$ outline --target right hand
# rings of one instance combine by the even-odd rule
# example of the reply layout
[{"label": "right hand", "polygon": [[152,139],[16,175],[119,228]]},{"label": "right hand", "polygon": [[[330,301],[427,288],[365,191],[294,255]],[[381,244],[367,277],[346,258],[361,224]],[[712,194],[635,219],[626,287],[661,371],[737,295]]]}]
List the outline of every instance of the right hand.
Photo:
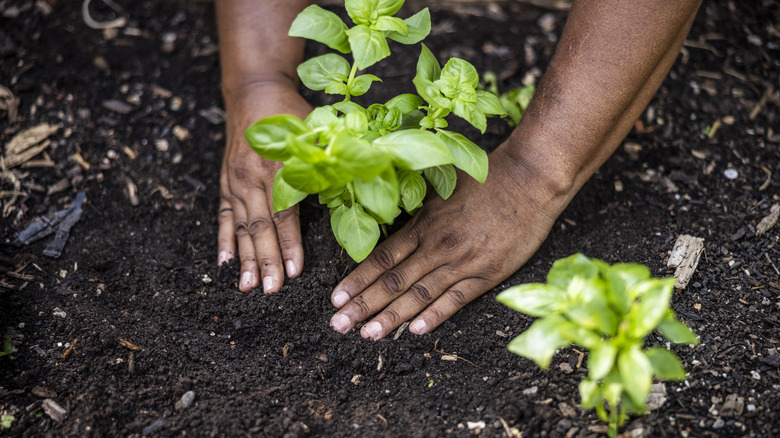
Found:
[{"label": "right hand", "polygon": [[221,169],[220,188],[218,247],[218,265],[235,257],[237,250],[241,265],[239,289],[246,292],[262,283],[264,293],[278,292],[284,283],[285,270],[289,278],[297,277],[302,271],[304,258],[297,205],[274,214],[272,204],[272,187],[275,174],[282,167],[282,163],[264,159],[252,150],[244,136],[244,131],[253,123],[265,117],[280,114],[289,114],[304,118],[313,110],[292,85],[272,82],[246,84],[236,90],[224,92],[227,111],[227,144]]}]

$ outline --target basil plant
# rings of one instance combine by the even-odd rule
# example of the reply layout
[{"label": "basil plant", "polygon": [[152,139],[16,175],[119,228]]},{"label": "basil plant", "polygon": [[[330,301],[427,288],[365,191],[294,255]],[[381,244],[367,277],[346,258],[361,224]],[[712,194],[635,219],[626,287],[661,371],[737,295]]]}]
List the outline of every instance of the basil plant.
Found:
[{"label": "basil plant", "polygon": [[302,63],[297,70],[302,83],[309,89],[343,97],[339,102],[317,108],[304,120],[285,114],[261,119],[246,130],[245,137],[256,152],[266,159],[284,162],[273,183],[273,207],[275,212],[290,208],[310,194],[318,194],[320,202],[330,208],[332,230],[338,242],[355,261],[363,261],[379,240],[381,224],[390,224],[404,210],[412,214],[420,208],[427,191],[426,178],[438,195],[445,199],[455,190],[456,167],[482,183],[487,178],[488,161],[486,152],[460,133],[448,130],[446,117],[453,113],[485,133],[487,116],[506,114],[495,94],[478,89],[479,76],[474,66],[462,59],[452,58],[442,67],[428,47],[422,45],[413,83],[418,94],[401,94],[383,103],[359,104],[352,99],[364,95],[380,77],[362,72],[390,55],[388,39],[403,44],[417,44],[429,34],[431,26],[430,14],[427,8],[405,19],[394,17],[403,4],[404,0],[345,0],[346,11],[354,24],[351,28],[334,13],[315,5],[307,7],[294,20],[288,35],[317,41],[338,52],[315,57]]},{"label": "basil plant", "polygon": [[677,356],[663,347],[644,348],[644,338],[656,329],[672,343],[697,345],[699,341],[689,327],[678,321],[669,304],[674,288],[674,278],[651,278],[649,269],[645,265],[621,263],[611,266],[600,260],[588,258],[580,253],[555,261],[547,276],[547,283],[525,284],[511,287],[497,295],[497,300],[513,309],[538,318],[530,328],[510,342],[508,350],[535,361],[541,368],[547,368],[557,349],[574,344],[588,350],[588,376],[578,385],[583,408],[595,408],[600,418],[609,424],[609,436],[615,436],[629,413],[643,414],[654,377],[664,380],[685,380],[685,372]]}]

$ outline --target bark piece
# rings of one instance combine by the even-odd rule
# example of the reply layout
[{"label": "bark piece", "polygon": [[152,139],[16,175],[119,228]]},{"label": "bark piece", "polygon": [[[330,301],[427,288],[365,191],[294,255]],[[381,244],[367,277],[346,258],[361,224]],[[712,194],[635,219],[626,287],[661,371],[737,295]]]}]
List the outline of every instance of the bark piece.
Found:
[{"label": "bark piece", "polygon": [[667,262],[667,266],[671,268],[676,268],[675,275],[675,289],[685,289],[697,267],[701,254],[704,250],[703,239],[687,235],[680,235],[677,239]]},{"label": "bark piece", "polygon": [[774,204],[770,209],[770,214],[763,218],[756,227],[756,236],[761,236],[775,226],[778,221],[778,218],[780,218],[780,204]]},{"label": "bark piece", "polygon": [[42,407],[45,413],[57,422],[61,422],[67,415],[67,411],[61,406],[57,402],[50,398],[47,398],[42,403]]}]

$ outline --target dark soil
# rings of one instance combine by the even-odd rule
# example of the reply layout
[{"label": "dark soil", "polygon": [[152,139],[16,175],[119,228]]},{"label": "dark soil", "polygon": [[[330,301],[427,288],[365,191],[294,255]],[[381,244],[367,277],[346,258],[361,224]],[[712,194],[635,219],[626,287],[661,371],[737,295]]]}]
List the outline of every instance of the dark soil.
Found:
[{"label": "dark soil", "polygon": [[[19,188],[4,176],[0,190],[4,206],[0,327],[17,351],[0,359],[0,415],[14,415],[8,436],[307,436],[513,436],[595,436],[606,430],[593,412],[579,409],[577,384],[587,374],[577,349],[560,350],[548,372],[506,350],[506,344],[533,321],[496,303],[495,294],[511,284],[541,280],[555,259],[579,252],[608,261],[647,263],[656,276],[673,275],[664,262],[678,234],[704,237],[706,252],[688,288],[673,295],[673,308],[702,338],[698,348],[674,347],[690,374],[686,382],[666,383],[666,400],[659,409],[625,423],[630,436],[780,436],[780,377],[778,349],[780,318],[780,226],[756,237],[756,225],[778,201],[780,159],[780,7],[776,1],[705,2],[677,63],[625,144],[587,184],[559,220],[543,247],[519,272],[451,318],[431,335],[367,342],[355,332],[342,336],[329,329],[331,290],[352,266],[329,232],[327,211],[308,198],[302,208],[307,268],[276,295],[237,292],[238,263],[216,267],[218,174],[224,127],[210,109],[221,104],[212,3],[122,2],[130,21],[113,36],[85,26],[76,1],[0,1],[0,81],[22,101],[15,122],[0,112],[0,143],[5,144],[18,132],[44,121],[60,127],[46,152],[54,166],[13,168]],[[439,57],[460,56],[500,75],[504,87],[517,86],[527,71],[544,71],[566,15],[516,6],[434,9],[435,31],[427,43]],[[81,189],[87,193],[84,211],[60,259],[42,255],[49,238],[19,249],[8,244],[33,218],[66,207]],[[411,48],[381,66],[377,74],[393,81],[412,77],[417,49]],[[481,144],[494,148],[509,131],[502,121],[494,121]],[[117,17],[101,2],[92,2],[92,15],[100,21]],[[48,398],[68,411],[56,420],[42,408]],[[177,410],[176,404],[188,390],[196,395],[191,406]],[[130,106],[111,110],[103,103],[115,99]],[[725,177],[725,169],[737,170],[736,180]],[[23,193],[11,205],[13,189]]]}]

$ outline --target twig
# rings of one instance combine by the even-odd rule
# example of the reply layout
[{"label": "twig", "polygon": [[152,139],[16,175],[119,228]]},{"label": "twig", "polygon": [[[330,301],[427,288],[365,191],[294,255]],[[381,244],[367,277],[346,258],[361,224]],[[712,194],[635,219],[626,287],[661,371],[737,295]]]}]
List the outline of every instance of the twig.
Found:
[{"label": "twig", "polygon": [[442,350],[437,349],[439,339],[436,339],[434,347],[434,351],[442,355],[443,356],[449,356],[453,358],[462,360],[468,363],[477,368],[481,368],[481,367],[470,361],[456,354],[448,353],[447,353]]},{"label": "twig", "polygon": [[[90,28],[99,30],[124,27],[127,22],[127,17],[122,16],[113,20],[102,22],[98,22],[92,18],[89,12],[89,5],[92,0],[84,0],[82,4],[82,16],[85,23]],[[111,0],[103,0],[103,2],[117,12],[126,14],[125,10]]]},{"label": "twig", "polygon": [[78,340],[78,338],[75,338],[70,345],[63,354],[62,359],[67,359],[67,358],[72,352]]},{"label": "twig", "polygon": [[758,115],[764,107],[774,91],[774,86],[770,84],[760,99],[758,103],[754,106],[749,115],[749,120],[753,121]]},{"label": "twig", "polygon": [[780,275],[780,271],[773,262],[768,253],[764,253],[767,259],[770,263],[778,275]]}]

